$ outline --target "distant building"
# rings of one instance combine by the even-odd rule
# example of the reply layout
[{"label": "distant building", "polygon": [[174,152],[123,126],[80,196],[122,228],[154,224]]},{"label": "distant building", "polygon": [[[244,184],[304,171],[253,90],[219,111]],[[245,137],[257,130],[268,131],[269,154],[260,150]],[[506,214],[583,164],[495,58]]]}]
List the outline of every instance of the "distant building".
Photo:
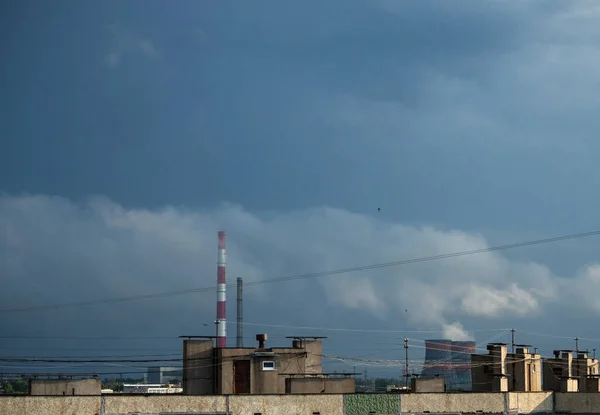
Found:
[{"label": "distant building", "polygon": [[183,392],[183,388],[172,385],[158,384],[123,384],[123,393],[138,394],[166,394],[181,393]]},{"label": "distant building", "polygon": [[148,367],[147,374],[147,383],[152,384],[173,384],[182,382],[183,375],[183,371],[181,367],[170,367],[154,366],[152,367]]},{"label": "distant building", "polygon": [[234,348],[215,348],[212,340],[184,340],[183,373],[183,393],[192,395],[229,394],[339,393],[355,393],[355,381],[351,374],[328,374],[322,372],[322,346],[321,337],[293,337],[292,347],[266,348],[265,343],[268,337],[264,334],[256,336],[259,343],[258,347]]}]

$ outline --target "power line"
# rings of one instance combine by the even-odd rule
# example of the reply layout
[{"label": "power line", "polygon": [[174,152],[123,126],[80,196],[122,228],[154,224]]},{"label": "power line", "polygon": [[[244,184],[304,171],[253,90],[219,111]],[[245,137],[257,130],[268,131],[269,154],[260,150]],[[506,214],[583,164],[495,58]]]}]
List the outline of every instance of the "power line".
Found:
[{"label": "power line", "polygon": [[72,340],[116,340],[139,339],[176,339],[178,338],[177,334],[172,336],[96,336],[92,337],[80,336],[0,336],[0,339],[49,339]]},{"label": "power line", "polygon": [[[179,335],[165,336],[89,336],[91,337],[83,336],[72,336],[68,335],[62,336],[38,336],[17,335],[13,336],[0,336],[0,339],[8,340],[29,339],[59,340],[126,340],[149,339],[167,339],[176,340],[180,337]],[[285,339],[285,336],[269,336],[270,339]],[[247,336],[243,339],[254,339],[254,336]]]},{"label": "power line", "polygon": [[[425,328],[421,329],[416,328],[398,329],[393,330],[387,329],[371,329],[349,328],[330,328],[306,326],[281,325],[277,325],[258,323],[250,323],[244,322],[243,325],[259,326],[264,327],[292,329],[306,330],[325,331],[354,332],[361,334],[366,332],[373,333],[439,333],[444,332],[444,329]],[[471,330],[475,332],[506,331],[506,328],[491,328],[487,329],[481,329]],[[236,322],[232,322],[229,324],[236,324]]]},{"label": "power line", "polygon": [[[374,269],[392,267],[416,263],[425,262],[484,253],[518,248],[592,236],[600,235],[600,230],[522,242],[492,247],[416,258],[349,268],[283,277],[246,282],[245,286],[252,286],[280,282],[285,282],[303,279],[307,279]],[[8,309],[0,309],[2,313],[73,307],[124,302],[182,295],[201,292],[214,291],[215,286],[200,288],[157,293],[105,299],[85,301],[48,305],[42,305]],[[229,284],[228,287],[233,288],[237,285]]]}]

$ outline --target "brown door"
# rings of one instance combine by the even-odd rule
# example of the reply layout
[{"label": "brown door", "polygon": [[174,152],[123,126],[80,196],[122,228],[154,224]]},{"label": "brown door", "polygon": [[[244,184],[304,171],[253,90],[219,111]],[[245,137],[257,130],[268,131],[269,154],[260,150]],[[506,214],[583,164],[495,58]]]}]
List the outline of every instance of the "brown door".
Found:
[{"label": "brown door", "polygon": [[233,370],[234,372],[234,385],[233,394],[250,394],[250,360],[239,360],[234,362]]}]

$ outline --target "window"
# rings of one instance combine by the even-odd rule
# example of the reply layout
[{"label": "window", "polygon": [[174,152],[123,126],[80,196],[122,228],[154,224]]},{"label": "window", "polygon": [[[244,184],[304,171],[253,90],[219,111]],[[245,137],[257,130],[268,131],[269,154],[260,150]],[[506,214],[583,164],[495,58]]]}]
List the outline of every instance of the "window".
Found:
[{"label": "window", "polygon": [[272,371],[276,369],[275,361],[263,361],[262,364],[262,370],[265,371]]}]

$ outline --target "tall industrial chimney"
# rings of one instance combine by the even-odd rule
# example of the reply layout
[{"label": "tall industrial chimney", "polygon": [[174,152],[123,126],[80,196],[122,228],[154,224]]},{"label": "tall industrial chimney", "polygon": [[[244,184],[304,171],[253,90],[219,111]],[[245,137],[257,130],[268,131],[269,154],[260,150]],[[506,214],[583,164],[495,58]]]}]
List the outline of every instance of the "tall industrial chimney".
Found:
[{"label": "tall industrial chimney", "polygon": [[225,248],[226,242],[225,232],[219,230],[218,235],[218,250],[217,273],[217,322],[216,320],[217,328],[217,347],[220,348],[226,347],[226,252]]},{"label": "tall industrial chimney", "polygon": [[237,336],[236,347],[243,348],[243,281],[241,277],[237,277]]}]

